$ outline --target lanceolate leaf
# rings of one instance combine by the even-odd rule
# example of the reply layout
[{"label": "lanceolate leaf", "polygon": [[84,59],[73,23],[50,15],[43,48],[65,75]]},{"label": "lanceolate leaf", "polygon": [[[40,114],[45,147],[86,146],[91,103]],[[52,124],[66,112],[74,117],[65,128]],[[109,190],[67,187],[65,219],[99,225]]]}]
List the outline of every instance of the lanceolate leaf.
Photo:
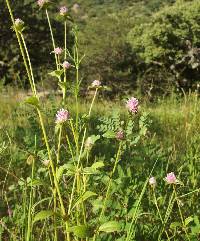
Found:
[{"label": "lanceolate leaf", "polygon": [[97,194],[93,192],[89,191],[86,191],[82,196],[78,198],[78,199],[75,203],[72,209],[81,203],[93,196],[96,196]]},{"label": "lanceolate leaf", "polygon": [[61,70],[56,70],[49,73],[49,75],[53,76],[54,77],[60,78],[64,71],[63,69]]},{"label": "lanceolate leaf", "polygon": [[25,103],[33,106],[37,108],[39,108],[39,101],[37,97],[33,96],[30,97],[25,100]]},{"label": "lanceolate leaf", "polygon": [[90,227],[85,225],[81,225],[79,226],[75,226],[67,228],[67,232],[71,232],[75,234],[74,235],[80,238],[84,238],[92,236],[92,233],[90,228],[88,228]]},{"label": "lanceolate leaf", "polygon": [[111,221],[107,222],[103,224],[99,227],[99,231],[106,232],[106,233],[115,232],[119,232],[121,230],[121,226],[120,223],[119,223],[115,221]]},{"label": "lanceolate leaf", "polygon": [[109,131],[111,130],[108,131],[105,133],[103,135],[104,138],[115,138],[116,135],[114,131]]},{"label": "lanceolate leaf", "polygon": [[35,222],[43,220],[52,216],[53,216],[54,212],[51,210],[45,210],[38,212],[35,216],[33,220],[33,223],[35,223]]}]

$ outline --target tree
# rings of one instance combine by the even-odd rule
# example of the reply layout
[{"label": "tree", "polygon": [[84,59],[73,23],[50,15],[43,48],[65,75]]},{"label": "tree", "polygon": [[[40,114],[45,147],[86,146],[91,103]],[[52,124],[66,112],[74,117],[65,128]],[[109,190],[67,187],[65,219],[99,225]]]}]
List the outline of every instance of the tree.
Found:
[{"label": "tree", "polygon": [[[144,71],[145,81],[142,77],[142,84],[146,89],[146,85],[150,86],[151,81],[151,86],[158,85],[166,91],[166,84],[169,83],[169,86],[173,81],[173,85],[180,89],[181,88],[188,90],[194,88],[197,84],[199,72],[200,62],[200,0],[194,0],[192,1],[177,1],[174,5],[165,7],[156,13],[152,15],[148,23],[141,24],[133,28],[128,35],[128,40],[134,50],[145,64]],[[157,79],[161,79],[159,83],[156,83]]]}]

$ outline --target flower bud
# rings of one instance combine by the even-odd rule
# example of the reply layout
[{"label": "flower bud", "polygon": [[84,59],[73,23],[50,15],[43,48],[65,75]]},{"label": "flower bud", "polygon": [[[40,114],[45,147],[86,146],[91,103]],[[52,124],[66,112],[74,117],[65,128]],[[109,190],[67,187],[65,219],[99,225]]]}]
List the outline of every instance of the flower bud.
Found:
[{"label": "flower bud", "polygon": [[64,69],[68,69],[72,66],[71,65],[68,61],[64,61],[62,65]]},{"label": "flower bud", "polygon": [[67,14],[68,10],[69,9],[65,6],[61,6],[63,7],[60,7],[60,14],[61,16],[65,16]]},{"label": "flower bud", "polygon": [[156,185],[157,184],[156,179],[155,177],[151,177],[149,180],[149,185],[154,188]]},{"label": "flower bud", "polygon": [[124,138],[124,131],[123,130],[119,130],[116,134],[116,139],[119,140],[123,140]]},{"label": "flower bud", "polygon": [[16,20],[15,18],[15,24],[14,22],[16,29],[20,32],[22,32],[24,28],[24,23],[21,19],[17,18]]},{"label": "flower bud", "polygon": [[99,88],[101,86],[101,82],[98,80],[94,80],[91,85],[93,88]]}]

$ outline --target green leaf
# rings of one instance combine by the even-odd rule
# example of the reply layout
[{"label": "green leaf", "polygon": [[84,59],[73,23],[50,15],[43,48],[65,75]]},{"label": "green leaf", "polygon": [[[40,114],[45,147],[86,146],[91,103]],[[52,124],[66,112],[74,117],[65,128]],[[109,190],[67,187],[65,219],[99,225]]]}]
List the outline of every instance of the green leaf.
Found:
[{"label": "green leaf", "polygon": [[66,86],[66,83],[64,82],[59,81],[58,84],[61,89],[61,90],[65,90]]},{"label": "green leaf", "polygon": [[87,175],[92,174],[96,174],[100,172],[96,169],[102,168],[100,167],[104,167],[104,163],[101,161],[98,162],[96,162],[90,167],[86,167],[83,169],[83,173],[85,174],[89,174]]},{"label": "green leaf", "polygon": [[66,164],[63,165],[58,168],[58,169],[56,174],[58,182],[59,182],[61,177],[62,177],[64,171],[67,170],[68,170],[69,166]]},{"label": "green leaf", "polygon": [[98,161],[100,162],[95,162],[91,167],[91,168],[96,169],[103,167],[104,167],[104,165],[103,161]]},{"label": "green leaf", "polygon": [[33,106],[37,108],[39,108],[39,101],[37,97],[33,96],[30,97],[25,100],[25,103]]},{"label": "green leaf", "polygon": [[81,226],[75,226],[67,228],[67,230],[65,231],[74,233],[74,235],[80,238],[82,238],[91,237],[92,235],[91,230],[88,226],[84,225],[79,225]]},{"label": "green leaf", "polygon": [[30,179],[30,183],[29,181],[28,186],[35,186],[33,187],[37,186],[41,186],[45,185],[43,186],[47,185],[45,182],[38,179],[34,179],[33,181],[32,179],[32,184]]},{"label": "green leaf", "polygon": [[108,130],[110,131],[108,131],[105,133],[103,135],[104,138],[115,138],[116,135],[114,131]]},{"label": "green leaf", "polygon": [[174,222],[170,224],[170,228],[172,229],[176,229],[177,227],[181,227],[182,226],[180,222]]},{"label": "green leaf", "polygon": [[87,191],[80,197],[79,197],[72,208],[72,209],[81,203],[93,196],[96,196],[97,194],[93,192],[89,191]]},{"label": "green leaf", "polygon": [[115,232],[119,232],[121,230],[121,226],[120,223],[119,223],[115,221],[111,221],[107,222],[103,224],[99,227],[99,231],[106,232],[106,233]]},{"label": "green leaf", "polygon": [[187,217],[184,222],[185,222],[185,226],[186,226],[191,222],[195,219],[194,218],[190,216],[191,217]]},{"label": "green leaf", "polygon": [[34,223],[38,221],[41,221],[42,220],[50,217],[53,216],[54,212],[51,210],[44,210],[39,212],[35,215],[35,216],[33,220],[33,224]]},{"label": "green leaf", "polygon": [[49,75],[52,75],[50,76],[55,77],[60,78],[64,71],[63,69],[61,70],[56,70],[49,73]]}]

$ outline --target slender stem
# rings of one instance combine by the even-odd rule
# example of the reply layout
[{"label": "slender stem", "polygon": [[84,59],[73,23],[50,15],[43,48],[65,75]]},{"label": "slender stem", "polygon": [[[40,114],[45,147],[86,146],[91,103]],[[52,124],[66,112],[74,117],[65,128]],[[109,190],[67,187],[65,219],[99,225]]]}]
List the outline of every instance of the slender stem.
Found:
[{"label": "slender stem", "polygon": [[184,220],[180,206],[179,201],[177,197],[177,194],[175,185],[172,187],[174,188],[175,196],[178,207],[179,212],[181,219],[181,220],[183,227],[185,233],[188,240],[190,241],[190,239],[188,235],[186,226]]},{"label": "slender stem", "polygon": [[88,115],[90,118],[91,113],[94,103],[95,100],[97,95],[98,89],[97,87],[95,90],[95,93],[92,100],[89,111]]},{"label": "slender stem", "polygon": [[158,159],[157,159],[154,164],[148,178],[146,180],[143,186],[142,190],[138,199],[136,203],[136,205],[134,209],[134,213],[133,213],[131,222],[129,226],[129,228],[127,232],[127,235],[125,241],[129,241],[133,239],[132,238],[133,232],[135,232],[134,223],[136,223],[138,216],[138,211],[144,194],[148,183],[149,181],[149,179],[153,172],[158,161]]},{"label": "slender stem", "polygon": [[170,198],[167,209],[165,215],[163,222],[163,224],[160,232],[158,237],[158,241],[160,241],[165,228],[165,226],[169,218],[173,208],[175,200],[174,195],[175,197],[175,192],[173,191]]},{"label": "slender stem", "polygon": [[[42,130],[46,146],[50,163],[51,168],[54,179],[54,183],[56,190],[57,191],[60,204],[61,208],[61,212],[63,216],[66,216],[66,214],[65,210],[64,205],[60,191],[59,185],[57,180],[56,173],[52,159],[51,154],[50,148],[47,137],[46,131],[44,125],[43,119],[41,113],[39,109],[37,109],[39,117]],[[67,234],[67,240],[70,241],[70,236],[68,231]],[[68,228],[68,221],[66,221],[66,228]]]},{"label": "slender stem", "polygon": [[[46,14],[47,18],[50,31],[53,48],[54,51],[56,47],[53,33],[52,27],[49,16],[48,11],[46,8]],[[56,54],[57,53],[54,53],[55,57],[56,64],[57,70],[59,66],[58,65],[58,60]]]},{"label": "slender stem", "polygon": [[77,152],[79,147],[78,146],[78,142],[76,133],[74,129],[74,126],[72,120],[70,120],[70,124],[72,132],[76,146],[77,150]]},{"label": "slender stem", "polygon": [[72,192],[70,198],[68,210],[68,216],[70,214],[72,205],[73,198],[75,190],[76,178],[77,175],[75,174],[72,188]]},{"label": "slender stem", "polygon": [[43,119],[41,113],[39,109],[37,109],[38,113],[41,126],[45,142],[48,154],[49,159],[52,172],[54,179],[54,184],[56,188],[58,194],[61,207],[62,213],[63,215],[67,214],[65,212],[65,210],[62,198],[61,196],[59,187],[57,179],[54,165],[52,160],[50,147],[48,141],[46,131],[44,125]]},{"label": "slender stem", "polygon": [[64,34],[65,32],[64,37],[65,50],[65,54],[64,57],[66,61],[67,53],[67,21],[65,21],[64,24]]},{"label": "slender stem", "polygon": [[68,145],[72,159],[74,160],[72,161],[75,161],[73,152],[72,148],[68,135],[66,135],[66,137]]},{"label": "slender stem", "polygon": [[[111,173],[108,185],[108,188],[107,189],[105,198],[103,202],[103,206],[99,217],[99,222],[101,219],[101,218],[103,215],[105,211],[106,207],[106,202],[109,196],[110,189],[113,175],[114,175],[116,169],[120,156],[121,152],[122,142],[120,142],[116,157],[113,169]],[[98,234],[98,233],[99,232],[95,233],[93,237],[93,241],[95,241]]]},{"label": "slender stem", "polygon": [[32,187],[34,175],[35,159],[33,158],[32,168],[31,183],[30,198],[29,202],[28,217],[28,222],[27,235],[26,240],[28,241],[30,240],[31,232],[31,224],[32,226],[31,221],[32,221],[31,218],[31,211],[33,200],[33,187]]},{"label": "slender stem", "polygon": [[60,151],[61,145],[62,131],[63,126],[61,126],[59,130],[58,142],[57,153],[57,166],[59,164],[60,160]]},{"label": "slender stem", "polygon": [[12,12],[10,5],[9,0],[6,0],[6,2],[9,12],[12,22],[14,30],[15,30],[16,35],[19,45],[20,49],[23,59],[25,67],[28,77],[31,88],[34,94],[34,86],[31,78],[31,74],[30,74],[27,62],[25,55],[25,54],[22,43],[20,37],[19,33],[15,26],[15,22]]},{"label": "slender stem", "polygon": [[106,208],[106,202],[109,196],[110,189],[112,181],[112,178],[115,172],[117,165],[118,164],[121,152],[122,142],[120,142],[116,157],[116,158],[113,169],[111,173],[108,185],[107,192],[106,190],[106,195],[104,200],[102,209],[100,215],[99,220],[101,219],[102,215],[103,215]]},{"label": "slender stem", "polygon": [[[157,200],[155,193],[155,189],[153,187],[153,190],[154,202],[158,212],[160,219],[162,223],[162,226],[164,222],[163,221],[162,214],[161,216],[160,210],[158,205]],[[170,241],[169,235],[168,234],[166,230],[165,233],[167,237],[168,241]]]},{"label": "slender stem", "polygon": [[21,32],[20,36],[21,35],[22,40],[26,53],[28,60],[30,71],[31,76],[33,85],[34,93],[35,97],[37,94],[35,83],[33,72],[32,66],[28,50],[26,44],[23,34]]}]

